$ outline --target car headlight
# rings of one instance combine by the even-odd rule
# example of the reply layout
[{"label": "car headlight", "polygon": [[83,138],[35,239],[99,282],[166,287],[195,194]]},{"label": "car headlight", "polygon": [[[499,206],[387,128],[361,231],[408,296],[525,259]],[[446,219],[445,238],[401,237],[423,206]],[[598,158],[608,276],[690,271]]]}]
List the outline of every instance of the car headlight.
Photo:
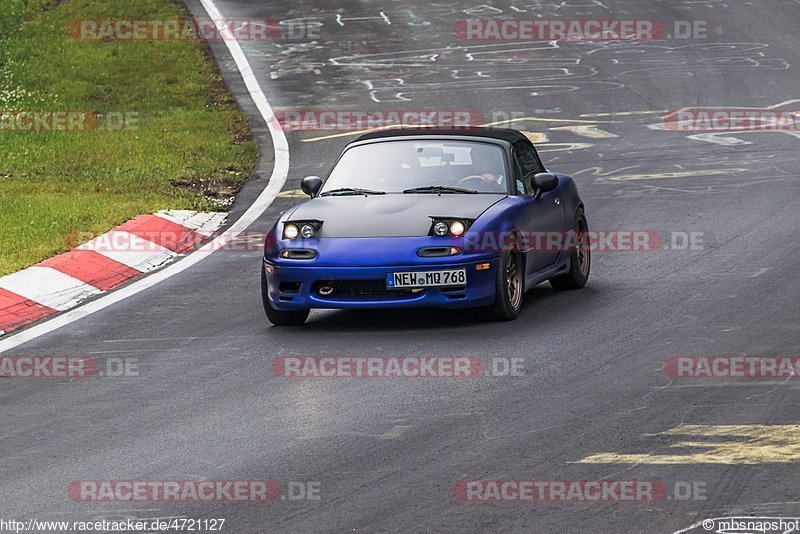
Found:
[{"label": "car headlight", "polygon": [[300,233],[304,239],[308,239],[313,238],[316,232],[314,227],[310,224],[303,224],[300,229]]},{"label": "car headlight", "polygon": [[434,220],[428,234],[443,237],[447,236],[460,237],[464,235],[474,220],[466,219],[443,217],[430,217]]},{"label": "car headlight", "polygon": [[299,234],[299,230],[297,226],[293,224],[285,224],[284,229],[284,239],[295,239]]},{"label": "car headlight", "polygon": [[452,235],[458,237],[464,234],[466,227],[463,222],[459,220],[454,220],[450,225],[449,230]]},{"label": "car headlight", "polygon": [[449,230],[449,226],[444,221],[439,221],[434,224],[433,230],[435,235],[440,236],[446,236]]},{"label": "car headlight", "polygon": [[306,221],[294,221],[284,223],[283,235],[283,239],[298,239],[296,238],[311,239],[317,237],[323,221],[311,220]]}]

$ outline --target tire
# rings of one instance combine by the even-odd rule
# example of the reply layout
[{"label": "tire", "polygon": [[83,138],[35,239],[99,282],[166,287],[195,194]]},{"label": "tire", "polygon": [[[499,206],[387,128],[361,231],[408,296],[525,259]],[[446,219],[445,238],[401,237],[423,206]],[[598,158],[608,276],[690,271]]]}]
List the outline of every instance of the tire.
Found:
[{"label": "tire", "polygon": [[571,290],[583,288],[588,281],[591,263],[591,254],[587,220],[582,209],[579,209],[576,215],[576,219],[574,227],[581,239],[580,244],[571,252],[570,261],[570,270],[564,274],[550,279],[549,282],[552,287],[557,290]]},{"label": "tire", "polygon": [[495,301],[487,310],[489,319],[497,321],[511,321],[518,317],[522,304],[522,298],[524,294],[524,269],[521,256],[516,246],[511,250],[506,250],[502,255],[496,278]]},{"label": "tire", "polygon": [[273,308],[269,300],[268,293],[268,287],[266,274],[262,265],[261,270],[261,290],[263,307],[268,320],[275,326],[285,326],[300,325],[304,324],[310,313],[309,309],[294,311],[283,311]]}]

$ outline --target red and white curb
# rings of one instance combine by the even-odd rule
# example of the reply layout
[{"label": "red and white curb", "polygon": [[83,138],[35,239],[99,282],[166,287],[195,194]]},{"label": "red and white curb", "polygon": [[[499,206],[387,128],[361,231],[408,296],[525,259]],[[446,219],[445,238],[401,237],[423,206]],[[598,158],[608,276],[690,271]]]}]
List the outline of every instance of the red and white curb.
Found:
[{"label": "red and white curb", "polygon": [[158,268],[195,248],[218,230],[225,221],[227,213],[201,213],[185,210],[172,210],[137,217],[68,252],[46,260],[34,266],[0,278],[0,336],[49,315],[75,307],[83,300],[108,291],[133,278]]},{"label": "red and white curb", "polygon": [[247,92],[269,130],[274,155],[272,172],[265,188],[239,218],[230,224],[226,231],[219,234],[198,249],[149,276],[139,278],[116,290],[93,299],[78,307],[55,316],[7,337],[0,338],[0,353],[13,349],[105,309],[183,272],[208,258],[218,250],[234,240],[268,210],[287,182],[290,164],[290,148],[287,138],[275,116],[269,101],[256,75],[236,37],[225,21],[228,20],[215,4],[215,0],[199,0],[209,18],[216,21],[217,28],[224,37],[224,42],[244,82]]}]

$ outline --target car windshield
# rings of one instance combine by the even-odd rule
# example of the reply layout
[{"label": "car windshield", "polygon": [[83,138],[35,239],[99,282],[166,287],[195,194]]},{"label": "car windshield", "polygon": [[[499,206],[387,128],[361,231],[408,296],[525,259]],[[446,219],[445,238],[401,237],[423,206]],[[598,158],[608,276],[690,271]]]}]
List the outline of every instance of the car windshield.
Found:
[{"label": "car windshield", "polygon": [[378,142],[352,147],[345,152],[332,171],[321,190],[321,195],[399,193],[412,194],[507,193],[507,179],[502,149],[497,145],[479,142],[443,140],[402,140]]}]

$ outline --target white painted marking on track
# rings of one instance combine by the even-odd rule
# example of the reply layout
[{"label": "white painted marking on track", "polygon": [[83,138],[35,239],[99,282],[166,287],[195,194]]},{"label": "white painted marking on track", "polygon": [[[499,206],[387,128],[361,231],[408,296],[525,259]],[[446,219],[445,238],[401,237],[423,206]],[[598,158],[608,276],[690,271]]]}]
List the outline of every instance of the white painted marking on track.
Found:
[{"label": "white painted marking on track", "polygon": [[0,287],[28,299],[53,309],[64,310],[74,307],[83,299],[103,292],[102,291],[71,276],[51,268],[39,266],[34,266],[1,278],[0,279]]},{"label": "white painted marking on track", "polygon": [[385,440],[389,440],[398,439],[402,437],[404,433],[411,428],[411,425],[403,424],[398,424],[378,437],[378,439]]},{"label": "white painted marking on track", "polygon": [[251,97],[269,128],[275,153],[273,171],[267,186],[249,208],[228,230],[193,253],[165,268],[155,273],[87,304],[73,309],[0,341],[0,353],[11,349],[108,307],[145,290],[188,269],[206,258],[229,242],[248,227],[267,210],[285,184],[288,174],[290,159],[290,153],[287,139],[240,45],[225,23],[225,17],[216,6],[213,0],[199,0],[209,16],[213,20],[224,37],[224,41],[243,79]]},{"label": "white painted marking on track", "polygon": [[148,272],[164,264],[176,256],[176,253],[157,244],[131,233],[119,230],[112,230],[78,247],[78,249],[94,251],[108,258],[143,272]]}]

